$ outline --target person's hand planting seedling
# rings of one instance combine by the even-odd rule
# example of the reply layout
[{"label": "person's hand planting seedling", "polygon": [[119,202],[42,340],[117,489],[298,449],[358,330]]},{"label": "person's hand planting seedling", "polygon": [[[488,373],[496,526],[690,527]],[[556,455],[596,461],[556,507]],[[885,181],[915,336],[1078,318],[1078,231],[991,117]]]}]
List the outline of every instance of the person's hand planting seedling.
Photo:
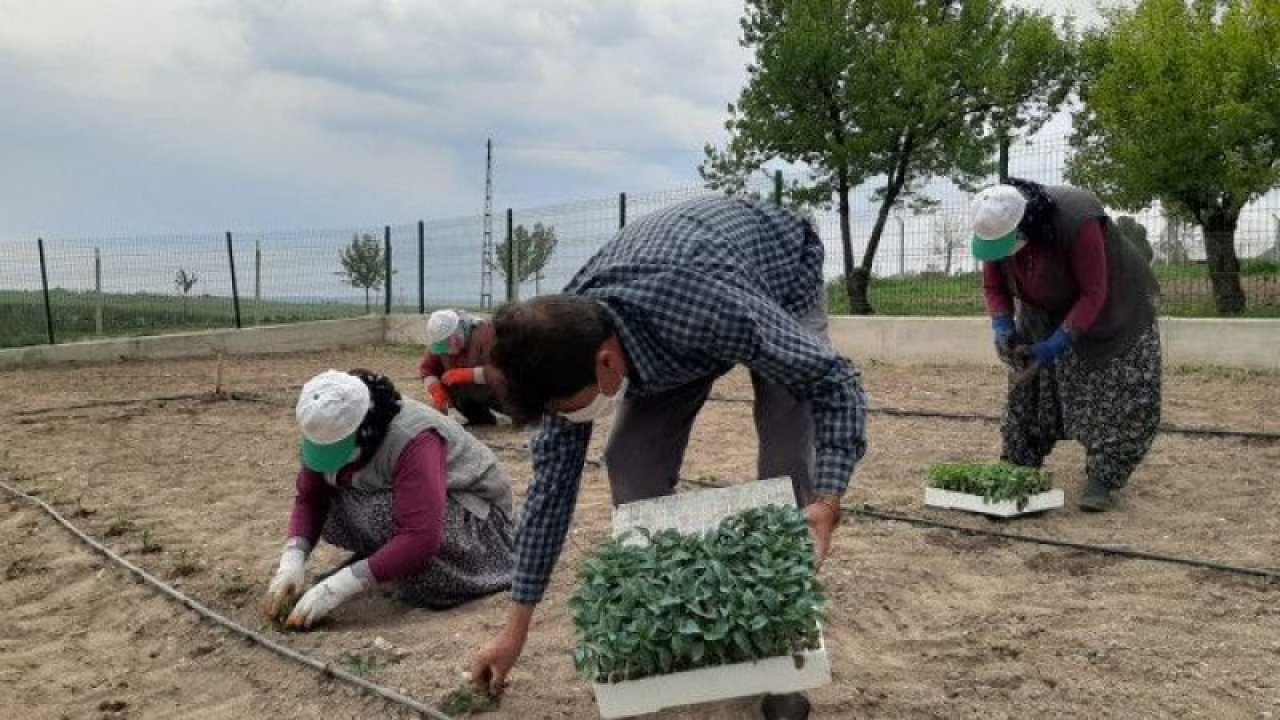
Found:
[{"label": "person's hand planting seedling", "polygon": [[264,608],[264,615],[275,623],[277,627],[283,627],[299,596],[305,583],[305,565],[308,554],[300,547],[287,547],[283,553],[276,573],[268,586],[266,602]]}]

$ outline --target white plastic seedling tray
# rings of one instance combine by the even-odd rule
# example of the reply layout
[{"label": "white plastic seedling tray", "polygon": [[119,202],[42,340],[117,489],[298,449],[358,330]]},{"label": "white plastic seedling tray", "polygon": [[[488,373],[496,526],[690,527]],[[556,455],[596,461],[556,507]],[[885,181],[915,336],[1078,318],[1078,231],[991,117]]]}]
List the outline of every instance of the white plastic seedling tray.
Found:
[{"label": "white plastic seedling tray", "polygon": [[948,509],[953,509],[1005,518],[1041,512],[1063,506],[1065,502],[1064,492],[1059,488],[1028,496],[1026,504],[1020,508],[1015,500],[988,502],[984,496],[926,487],[924,502],[926,506]]},{"label": "white plastic seedling tray", "polygon": [[[818,648],[796,655],[781,656],[758,661],[711,667],[614,683],[594,683],[594,690],[601,717],[608,719],[636,716],[669,708],[767,693],[790,693],[819,687],[831,683],[829,659],[820,633]],[[787,478],[778,478],[743,485],[685,493],[622,505],[614,511],[613,528],[615,537],[630,530],[643,527],[651,530],[674,529],[686,533],[702,532],[713,528],[725,517],[749,508],[771,504],[790,505],[795,503],[791,481]]]}]

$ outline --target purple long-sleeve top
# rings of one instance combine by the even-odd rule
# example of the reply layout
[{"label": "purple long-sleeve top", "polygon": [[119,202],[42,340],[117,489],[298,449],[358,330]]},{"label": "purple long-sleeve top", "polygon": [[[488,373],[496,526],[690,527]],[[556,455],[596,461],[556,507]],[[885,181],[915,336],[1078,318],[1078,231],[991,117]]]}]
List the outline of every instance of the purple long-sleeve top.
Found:
[{"label": "purple long-sleeve top", "polygon": [[[425,431],[409,442],[395,463],[392,491],[392,515],[395,531],[391,539],[368,558],[368,568],[377,582],[390,582],[422,571],[439,551],[443,540],[447,485],[447,448],[441,436],[433,431]],[[361,460],[339,471],[336,487],[326,482],[324,476],[305,468],[300,469],[296,482],[297,492],[289,524],[288,537],[305,539],[308,547],[314,547],[319,538],[333,498],[340,488],[349,486],[351,475],[361,467]]]},{"label": "purple long-sleeve top", "polygon": [[[1092,219],[1080,225],[1079,235],[1071,251],[1069,272],[1063,273],[1047,266],[1057,262],[1051,251],[1036,243],[1029,244],[1011,257],[1005,266],[1012,271],[1023,299],[1032,306],[1048,310],[1065,305],[1070,307],[1062,324],[1076,335],[1087,334],[1094,326],[1107,300],[1109,278],[1105,242],[1102,226],[1098,220]],[[986,305],[991,316],[1013,315],[1013,301],[998,263],[987,262],[983,265]]]}]

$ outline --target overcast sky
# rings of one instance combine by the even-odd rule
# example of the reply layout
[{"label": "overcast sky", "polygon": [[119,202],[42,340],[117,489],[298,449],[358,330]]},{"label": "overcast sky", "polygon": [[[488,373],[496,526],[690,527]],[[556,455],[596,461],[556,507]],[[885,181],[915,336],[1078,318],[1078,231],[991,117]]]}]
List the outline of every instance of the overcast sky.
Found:
[{"label": "overcast sky", "polygon": [[[485,138],[495,139],[495,205],[522,207],[693,185],[704,141],[722,139],[725,107],[740,91],[747,54],[738,47],[740,0],[0,0],[0,240],[222,229],[281,229],[365,225],[478,214],[483,204]],[[1086,22],[1096,17],[1092,0],[1021,0],[1022,4],[1058,13],[1069,9]]]}]

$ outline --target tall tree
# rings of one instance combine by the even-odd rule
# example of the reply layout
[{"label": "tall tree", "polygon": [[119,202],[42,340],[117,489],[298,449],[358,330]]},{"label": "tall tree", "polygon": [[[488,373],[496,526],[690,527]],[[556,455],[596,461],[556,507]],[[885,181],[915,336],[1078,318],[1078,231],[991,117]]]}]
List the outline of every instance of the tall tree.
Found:
[{"label": "tall tree", "polygon": [[725,127],[730,136],[723,150],[707,144],[700,173],[709,187],[738,195],[748,188],[750,176],[774,159],[808,167],[807,182],[791,181],[786,193],[794,204],[829,207],[834,192],[837,204],[846,278],[853,268],[849,194],[866,176],[850,96],[852,89],[850,69],[856,66],[857,50],[851,18],[853,0],[746,0],[740,44],[755,55],[747,69],[748,81],[737,102],[729,105]]},{"label": "tall tree", "polygon": [[[736,179],[774,159],[809,167],[812,176],[803,191],[817,197],[834,195],[839,214],[846,286],[852,313],[871,313],[867,291],[872,267],[891,209],[907,201],[928,204],[917,190],[932,177],[947,177],[967,188],[989,173],[997,108],[1001,109],[1000,125],[1007,133],[1039,123],[1035,105],[1055,101],[1035,81],[1013,82],[1013,76],[1041,66],[1023,61],[1034,53],[1022,46],[1042,42],[1040,17],[1008,10],[1000,0],[747,0],[742,44],[754,52],[747,83],[726,124],[730,137],[724,150],[709,147],[702,170],[710,185],[731,189]],[[878,182],[872,197],[880,206],[862,259],[855,267],[851,235],[849,195],[853,189],[873,178]]]},{"label": "tall tree", "polygon": [[1280,17],[1280,4],[1274,0],[1142,0],[1135,9],[1111,11],[1105,28],[1086,39],[1084,69],[1080,92],[1085,107],[1075,115],[1072,142],[1077,152],[1069,162],[1068,179],[1096,190],[1110,204],[1134,210],[1158,201],[1167,209],[1190,219],[1202,229],[1216,307],[1220,314],[1240,314],[1247,303],[1240,282],[1234,236],[1243,206],[1280,183]]},{"label": "tall tree", "polygon": [[532,278],[539,277],[551,258],[558,242],[553,226],[535,223],[531,231],[523,225],[516,225],[512,230],[513,242],[504,240],[495,247],[495,269],[505,277],[508,276],[511,265],[511,249],[513,244],[517,251],[517,281],[522,283]]},{"label": "tall tree", "polygon": [[340,251],[339,260],[343,269],[334,273],[344,278],[346,282],[355,288],[365,290],[365,313],[371,312],[370,291],[383,289],[386,276],[386,265],[382,243],[372,234],[354,234],[350,244]]}]

